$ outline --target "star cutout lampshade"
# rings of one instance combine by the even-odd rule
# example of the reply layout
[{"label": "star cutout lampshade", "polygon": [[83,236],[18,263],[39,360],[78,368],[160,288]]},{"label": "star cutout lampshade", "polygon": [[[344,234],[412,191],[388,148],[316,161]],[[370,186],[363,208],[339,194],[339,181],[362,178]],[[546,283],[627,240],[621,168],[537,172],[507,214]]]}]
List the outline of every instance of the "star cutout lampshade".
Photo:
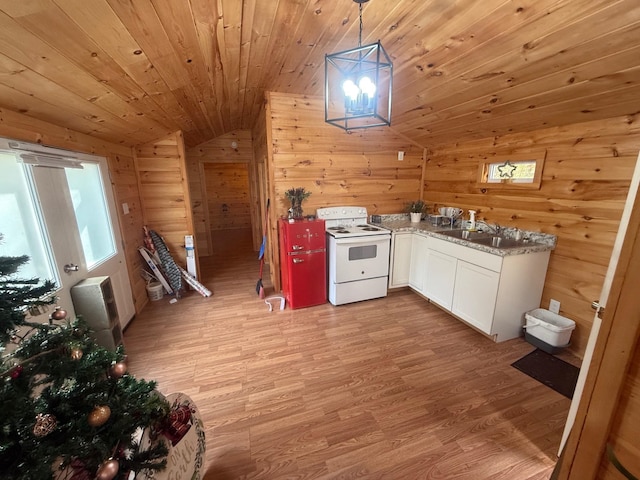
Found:
[{"label": "star cutout lampshade", "polygon": [[380,42],[362,46],[362,5],[370,0],[353,0],[359,7],[359,38],[357,47],[325,56],[325,121],[345,130],[349,130],[390,125],[391,117],[393,66],[391,61]]}]

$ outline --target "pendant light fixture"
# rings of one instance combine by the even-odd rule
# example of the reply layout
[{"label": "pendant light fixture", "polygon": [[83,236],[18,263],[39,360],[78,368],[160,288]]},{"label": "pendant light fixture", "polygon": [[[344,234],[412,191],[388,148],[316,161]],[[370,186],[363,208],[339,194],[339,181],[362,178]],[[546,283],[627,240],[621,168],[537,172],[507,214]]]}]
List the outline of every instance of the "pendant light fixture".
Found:
[{"label": "pendant light fixture", "polygon": [[359,7],[359,28],[358,47],[347,50],[325,55],[325,121],[345,130],[350,130],[391,125],[392,85],[392,62],[379,41],[362,47],[362,14],[363,4],[370,0],[353,0]]}]

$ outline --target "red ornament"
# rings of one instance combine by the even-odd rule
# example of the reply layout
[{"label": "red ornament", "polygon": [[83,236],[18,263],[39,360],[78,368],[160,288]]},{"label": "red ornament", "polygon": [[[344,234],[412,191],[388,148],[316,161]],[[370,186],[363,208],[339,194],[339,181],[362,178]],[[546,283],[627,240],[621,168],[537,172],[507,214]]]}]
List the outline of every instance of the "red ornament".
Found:
[{"label": "red ornament", "polygon": [[171,443],[174,447],[187,434],[191,427],[192,423],[192,412],[188,405],[181,405],[174,408],[169,414],[168,418],[163,423],[161,430],[162,433]]},{"label": "red ornament", "polygon": [[51,314],[51,318],[55,320],[61,320],[65,319],[67,315],[67,311],[58,306],[54,309],[56,310]]},{"label": "red ornament", "polygon": [[17,365],[11,370],[10,375],[10,376],[12,379],[16,379],[20,377],[22,373],[23,369],[22,365]]}]

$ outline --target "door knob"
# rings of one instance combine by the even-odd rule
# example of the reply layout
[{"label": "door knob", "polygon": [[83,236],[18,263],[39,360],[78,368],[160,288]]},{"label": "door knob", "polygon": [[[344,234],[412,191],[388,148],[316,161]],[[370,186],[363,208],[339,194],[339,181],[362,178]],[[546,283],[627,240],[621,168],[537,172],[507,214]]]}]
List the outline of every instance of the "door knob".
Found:
[{"label": "door knob", "polygon": [[599,303],[599,299],[591,303],[591,308],[595,310],[598,318],[602,319],[605,311],[605,308]]},{"label": "door knob", "polygon": [[79,269],[80,268],[76,265],[71,263],[69,264],[64,265],[63,269],[65,273],[69,274],[72,272],[78,271]]}]

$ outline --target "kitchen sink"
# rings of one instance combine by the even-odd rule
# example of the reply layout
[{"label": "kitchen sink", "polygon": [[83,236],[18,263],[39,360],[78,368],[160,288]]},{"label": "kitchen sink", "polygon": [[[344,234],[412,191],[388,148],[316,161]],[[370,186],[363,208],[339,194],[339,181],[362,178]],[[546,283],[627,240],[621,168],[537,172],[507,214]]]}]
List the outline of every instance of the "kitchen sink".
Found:
[{"label": "kitchen sink", "polygon": [[496,248],[516,248],[528,246],[529,242],[501,237],[499,236],[485,236],[481,238],[470,238],[469,240],[475,243],[484,245]]},{"label": "kitchen sink", "polygon": [[524,247],[531,244],[528,241],[518,240],[495,235],[488,232],[460,230],[446,230],[438,231],[435,233],[459,239],[467,240],[470,242],[496,248],[506,249]]},{"label": "kitchen sink", "polygon": [[491,238],[491,234],[485,232],[462,230],[443,230],[436,233],[443,235],[460,239],[464,239],[468,240],[473,241],[477,239],[487,238]]}]

